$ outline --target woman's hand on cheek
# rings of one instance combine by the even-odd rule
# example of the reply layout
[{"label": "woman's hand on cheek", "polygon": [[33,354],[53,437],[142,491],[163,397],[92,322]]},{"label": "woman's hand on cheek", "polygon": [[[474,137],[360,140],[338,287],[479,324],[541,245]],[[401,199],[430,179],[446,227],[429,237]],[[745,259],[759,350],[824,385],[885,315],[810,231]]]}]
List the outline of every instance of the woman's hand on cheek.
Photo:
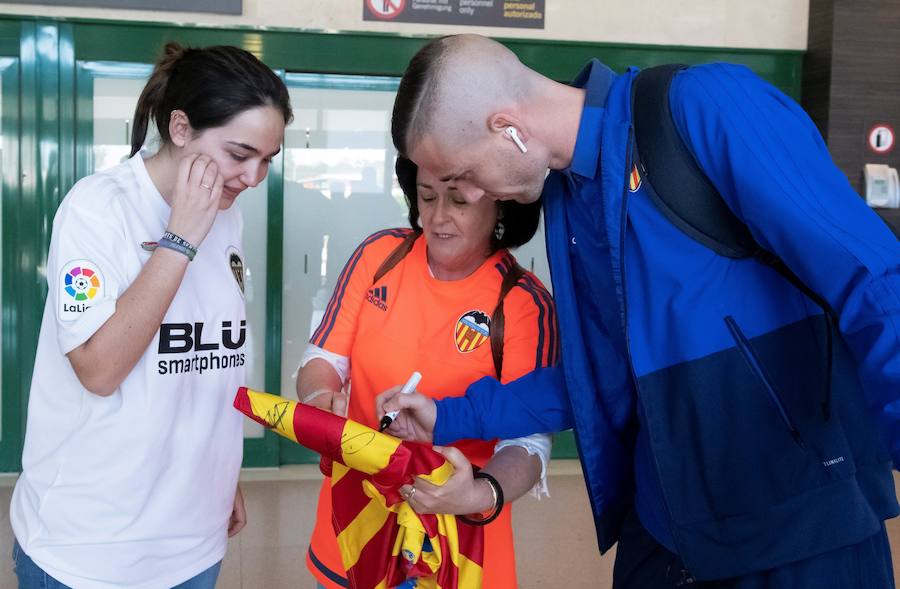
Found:
[{"label": "woman's hand on cheek", "polygon": [[217,164],[208,156],[194,153],[184,156],[180,163],[172,195],[171,211],[167,230],[198,248],[208,233],[214,221],[219,208],[224,182],[224,178],[219,174]]}]

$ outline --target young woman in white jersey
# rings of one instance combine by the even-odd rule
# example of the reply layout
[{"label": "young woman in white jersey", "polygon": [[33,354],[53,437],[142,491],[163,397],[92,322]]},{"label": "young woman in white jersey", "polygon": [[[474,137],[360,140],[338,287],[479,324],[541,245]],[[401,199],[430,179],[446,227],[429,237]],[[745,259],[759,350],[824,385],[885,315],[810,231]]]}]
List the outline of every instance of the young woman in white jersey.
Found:
[{"label": "young woman in white jersey", "polygon": [[[292,115],[287,89],[279,78],[251,54],[235,47],[188,49],[169,43],[142,93],[135,113],[130,160],[81,180],[66,196],[55,217],[47,267],[48,291],[30,394],[22,473],[12,497],[11,519],[16,541],[13,554],[20,588],[153,589],[214,587],[229,535],[237,533],[245,524],[243,501],[237,483],[242,451],[242,420],[230,405],[235,389],[244,382],[246,328],[243,289],[242,218],[234,202],[242,191],[263,181]],[[151,119],[159,129],[160,147],[154,155],[141,153]]]}]

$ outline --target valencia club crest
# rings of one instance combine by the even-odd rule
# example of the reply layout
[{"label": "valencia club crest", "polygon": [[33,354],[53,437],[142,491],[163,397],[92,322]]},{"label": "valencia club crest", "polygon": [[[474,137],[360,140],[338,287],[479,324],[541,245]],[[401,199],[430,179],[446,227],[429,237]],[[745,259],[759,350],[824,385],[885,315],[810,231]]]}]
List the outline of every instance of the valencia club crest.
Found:
[{"label": "valencia club crest", "polygon": [[471,352],[487,341],[490,335],[490,318],[486,313],[476,310],[472,310],[461,316],[457,322],[455,328],[455,342],[457,347],[460,352],[465,353]]},{"label": "valencia club crest", "polygon": [[629,191],[633,193],[640,189],[642,181],[637,165],[634,165],[630,175],[629,176]]}]

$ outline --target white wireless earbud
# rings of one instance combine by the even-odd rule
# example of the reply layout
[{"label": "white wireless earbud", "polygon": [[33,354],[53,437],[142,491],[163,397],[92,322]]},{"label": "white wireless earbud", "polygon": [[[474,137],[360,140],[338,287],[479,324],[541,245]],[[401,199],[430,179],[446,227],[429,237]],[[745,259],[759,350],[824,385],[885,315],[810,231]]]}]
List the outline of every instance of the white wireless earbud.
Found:
[{"label": "white wireless earbud", "polygon": [[521,151],[523,153],[527,153],[527,148],[518,135],[516,128],[511,126],[505,127],[505,133],[508,135]]}]

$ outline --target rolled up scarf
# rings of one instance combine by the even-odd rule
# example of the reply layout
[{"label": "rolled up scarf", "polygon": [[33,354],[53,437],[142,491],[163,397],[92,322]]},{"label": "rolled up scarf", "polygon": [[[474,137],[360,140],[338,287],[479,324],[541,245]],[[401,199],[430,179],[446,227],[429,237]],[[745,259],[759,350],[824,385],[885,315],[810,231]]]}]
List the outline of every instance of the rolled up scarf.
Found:
[{"label": "rolled up scarf", "polygon": [[322,455],[325,468],[331,466],[333,524],[351,589],[389,589],[416,578],[416,589],[480,589],[483,559],[483,529],[457,520],[453,515],[417,514],[399,494],[399,488],[419,477],[438,485],[443,484],[453,473],[452,464],[428,445],[400,440],[354,421],[281,397],[241,387],[234,400],[235,408],[276,433]]}]

